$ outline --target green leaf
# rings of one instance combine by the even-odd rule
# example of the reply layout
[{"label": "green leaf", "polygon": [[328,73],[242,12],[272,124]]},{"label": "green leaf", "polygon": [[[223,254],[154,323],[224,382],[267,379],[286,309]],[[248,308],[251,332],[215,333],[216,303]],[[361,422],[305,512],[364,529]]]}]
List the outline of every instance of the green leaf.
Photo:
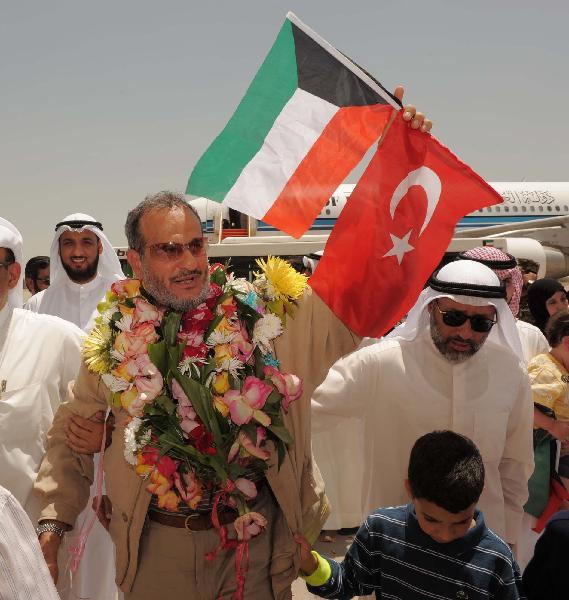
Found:
[{"label": "green leaf", "polygon": [[272,433],[286,444],[289,444],[293,442],[293,438],[286,428],[282,425],[278,425],[272,424],[268,428]]},{"label": "green leaf", "polygon": [[216,366],[215,359],[214,357],[210,357],[203,367],[201,373],[201,381],[204,386],[210,374],[215,370]]},{"label": "green leaf", "polygon": [[281,402],[283,396],[277,391],[279,390],[274,389],[269,395],[267,398],[266,403],[267,404],[272,405],[276,405],[280,410],[280,407],[279,403]]},{"label": "green leaf", "polygon": [[182,342],[181,344],[173,345],[167,347],[168,361],[168,366],[171,371],[177,370],[181,359],[182,358],[184,345]]},{"label": "green leaf", "polygon": [[168,346],[173,346],[177,345],[177,336],[179,331],[182,318],[181,313],[171,311],[165,315],[162,323],[162,327],[164,335],[164,340]]},{"label": "green leaf", "polygon": [[109,398],[109,404],[114,407],[121,408],[121,403],[120,398],[121,396],[121,392],[114,392],[113,394],[112,392]]},{"label": "green leaf", "polygon": [[240,314],[244,316],[240,317],[242,321],[246,321],[251,320],[253,324],[263,316],[254,309],[240,300],[235,296],[235,300]]},{"label": "green leaf", "polygon": [[227,275],[225,271],[221,269],[216,269],[210,276],[210,281],[222,287],[226,282],[227,280]]},{"label": "green leaf", "polygon": [[209,336],[214,330],[216,328],[223,318],[223,315],[217,315],[211,322],[208,328],[203,337],[204,343],[206,342]]},{"label": "green leaf", "polygon": [[176,410],[176,405],[170,397],[164,395],[160,395],[154,400],[154,404],[158,406],[164,410],[168,415],[172,415]]},{"label": "green leaf", "polygon": [[166,376],[168,368],[167,354],[166,349],[166,345],[163,339],[159,342],[154,344],[148,344],[148,351],[149,357],[151,361],[159,370],[164,377]]},{"label": "green leaf", "polygon": [[260,379],[264,379],[264,368],[265,364],[262,358],[262,354],[258,346],[254,349],[254,362],[255,376]]}]

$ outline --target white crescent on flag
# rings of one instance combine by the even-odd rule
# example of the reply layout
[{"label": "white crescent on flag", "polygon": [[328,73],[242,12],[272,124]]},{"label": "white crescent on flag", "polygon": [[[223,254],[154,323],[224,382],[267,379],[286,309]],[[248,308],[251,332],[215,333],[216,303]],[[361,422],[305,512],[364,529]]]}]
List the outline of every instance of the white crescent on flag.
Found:
[{"label": "white crescent on flag", "polygon": [[412,186],[418,185],[424,188],[427,198],[427,209],[424,221],[419,234],[421,235],[429,223],[439,201],[442,187],[441,181],[437,174],[430,168],[424,166],[412,171],[402,180],[393,193],[390,204],[390,211],[391,217],[393,220],[396,209],[400,202]]},{"label": "white crescent on flag", "polygon": [[[439,202],[442,186],[440,179],[436,173],[428,167],[423,166],[413,171],[409,172],[407,176],[402,180],[396,188],[392,196],[390,203],[390,215],[393,220],[398,205],[411,187],[417,185],[421,186],[425,191],[427,198],[427,209],[423,223],[419,233],[421,235],[429,223]],[[410,230],[403,238],[399,238],[390,232],[390,235],[393,246],[383,257],[396,256],[400,265],[405,254],[414,250],[413,246],[409,244],[409,240],[412,230]]]}]

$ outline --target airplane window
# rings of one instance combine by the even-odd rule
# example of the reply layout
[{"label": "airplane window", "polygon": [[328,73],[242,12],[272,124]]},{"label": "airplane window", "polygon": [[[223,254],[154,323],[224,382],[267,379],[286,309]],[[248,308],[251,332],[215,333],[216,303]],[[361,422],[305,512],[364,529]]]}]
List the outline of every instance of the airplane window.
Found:
[{"label": "airplane window", "polygon": [[560,212],[560,206],[556,205],[555,208],[556,211],[559,212]]},{"label": "airplane window", "polygon": [[514,212],[518,212],[518,206],[513,206],[513,210]]},{"label": "airplane window", "polygon": [[500,212],[500,206],[496,206],[496,212]]},{"label": "airplane window", "polygon": [[521,207],[522,212],[527,212],[527,208],[525,205]]},{"label": "airplane window", "polygon": [[491,206],[487,208],[487,212],[492,212],[492,208]]},{"label": "airplane window", "polygon": [[564,211],[567,211],[568,209],[567,205],[564,205]]},{"label": "airplane window", "polygon": [[504,209],[505,212],[509,212],[509,210],[510,210],[508,206],[505,206]]},{"label": "airplane window", "polygon": [[544,210],[543,206],[540,205],[538,209],[540,211],[538,212],[543,212]]},{"label": "airplane window", "polygon": [[552,212],[552,208],[549,204],[547,207],[547,210],[550,212]]}]

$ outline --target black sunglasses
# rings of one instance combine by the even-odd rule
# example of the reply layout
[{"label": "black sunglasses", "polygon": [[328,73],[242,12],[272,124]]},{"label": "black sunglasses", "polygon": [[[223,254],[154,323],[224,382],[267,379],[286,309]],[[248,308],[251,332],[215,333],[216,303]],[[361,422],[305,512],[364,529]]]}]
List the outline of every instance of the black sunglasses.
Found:
[{"label": "black sunglasses", "polygon": [[442,316],[442,319],[445,325],[452,327],[461,327],[468,319],[470,322],[470,326],[473,331],[481,333],[488,333],[497,322],[498,321],[479,315],[470,316],[462,311],[452,310],[443,311],[440,308],[437,301],[435,301],[436,308]]}]

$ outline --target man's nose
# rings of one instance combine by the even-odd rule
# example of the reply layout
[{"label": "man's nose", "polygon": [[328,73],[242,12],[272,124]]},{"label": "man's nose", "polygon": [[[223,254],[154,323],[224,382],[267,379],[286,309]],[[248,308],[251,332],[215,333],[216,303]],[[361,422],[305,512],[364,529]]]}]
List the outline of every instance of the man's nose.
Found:
[{"label": "man's nose", "polygon": [[457,328],[457,334],[464,339],[470,339],[472,338],[474,333],[472,329],[470,320],[468,318],[462,325]]}]

